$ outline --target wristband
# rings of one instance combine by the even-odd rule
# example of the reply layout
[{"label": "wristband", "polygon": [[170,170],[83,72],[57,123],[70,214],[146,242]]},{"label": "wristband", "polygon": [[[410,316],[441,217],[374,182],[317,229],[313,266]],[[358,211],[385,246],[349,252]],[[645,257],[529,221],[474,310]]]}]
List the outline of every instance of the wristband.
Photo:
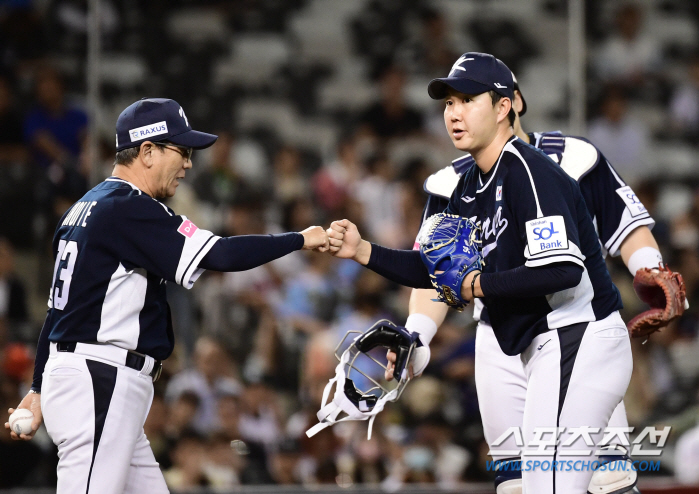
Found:
[{"label": "wristband", "polygon": [[474,300],[476,299],[475,292],[475,284],[476,280],[480,275],[482,273],[478,272],[480,273],[476,273],[472,279],[471,286],[472,296],[472,300]]},{"label": "wristband", "polygon": [[627,266],[633,277],[639,269],[646,268],[657,269],[662,262],[662,255],[658,250],[652,247],[647,246],[637,249],[629,258]]},{"label": "wristband", "polygon": [[416,333],[420,335],[420,340],[424,346],[428,346],[437,331],[437,325],[431,317],[420,313],[413,313],[415,314],[410,314],[406,321],[405,326],[411,333]]}]

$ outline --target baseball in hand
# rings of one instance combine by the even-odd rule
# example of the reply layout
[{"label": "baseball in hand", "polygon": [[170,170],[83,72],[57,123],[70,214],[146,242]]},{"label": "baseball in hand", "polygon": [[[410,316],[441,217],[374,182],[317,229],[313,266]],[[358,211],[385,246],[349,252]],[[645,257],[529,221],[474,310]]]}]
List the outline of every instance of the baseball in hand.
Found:
[{"label": "baseball in hand", "polygon": [[16,409],[10,416],[8,421],[11,429],[14,432],[18,435],[23,434],[30,434],[32,431],[32,423],[34,419],[33,413],[27,409]]}]

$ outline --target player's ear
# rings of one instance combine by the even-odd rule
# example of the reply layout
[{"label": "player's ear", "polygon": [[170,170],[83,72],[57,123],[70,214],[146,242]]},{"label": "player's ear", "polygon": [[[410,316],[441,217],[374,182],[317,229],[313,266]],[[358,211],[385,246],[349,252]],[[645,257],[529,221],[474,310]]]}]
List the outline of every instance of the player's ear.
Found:
[{"label": "player's ear", "polygon": [[512,101],[508,98],[503,97],[498,101],[497,108],[498,109],[497,122],[499,123],[502,121],[507,119],[511,108],[512,108]]},{"label": "player's ear", "polygon": [[153,166],[153,154],[156,148],[154,144],[149,141],[145,141],[140,145],[140,149],[139,156],[148,169]]}]

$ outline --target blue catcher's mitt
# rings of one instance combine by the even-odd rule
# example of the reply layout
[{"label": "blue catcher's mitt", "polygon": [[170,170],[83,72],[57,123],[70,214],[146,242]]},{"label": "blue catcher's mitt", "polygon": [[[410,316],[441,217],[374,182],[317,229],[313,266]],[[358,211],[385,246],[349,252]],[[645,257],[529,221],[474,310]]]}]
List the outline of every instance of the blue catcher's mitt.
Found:
[{"label": "blue catcher's mitt", "polygon": [[421,257],[429,272],[432,285],[438,293],[439,300],[456,309],[461,310],[469,304],[461,296],[461,288],[464,278],[471,272],[475,270],[482,270],[482,259],[480,253],[480,230],[471,220],[460,216],[443,213],[439,213],[428,218],[423,225],[418,239]]}]

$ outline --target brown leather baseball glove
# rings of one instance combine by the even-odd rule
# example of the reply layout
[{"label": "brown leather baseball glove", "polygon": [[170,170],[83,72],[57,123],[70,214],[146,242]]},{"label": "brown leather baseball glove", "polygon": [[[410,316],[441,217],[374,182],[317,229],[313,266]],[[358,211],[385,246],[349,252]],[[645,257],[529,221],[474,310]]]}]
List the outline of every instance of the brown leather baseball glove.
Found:
[{"label": "brown leather baseball glove", "polygon": [[685,310],[686,292],[685,285],[681,274],[674,272],[667,267],[662,265],[657,268],[643,268],[638,270],[634,278],[633,285],[635,291],[640,299],[651,307],[650,309],[634,317],[627,325],[629,331],[632,337],[645,337],[665,327],[673,320],[681,316]]}]

